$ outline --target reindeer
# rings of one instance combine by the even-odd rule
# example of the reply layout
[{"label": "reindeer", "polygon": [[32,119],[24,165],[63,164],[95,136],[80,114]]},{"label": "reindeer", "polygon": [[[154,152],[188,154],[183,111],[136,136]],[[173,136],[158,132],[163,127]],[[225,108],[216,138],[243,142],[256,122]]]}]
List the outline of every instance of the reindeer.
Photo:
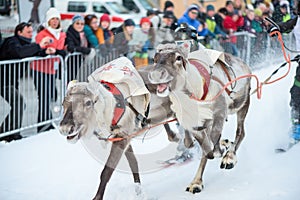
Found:
[{"label": "reindeer", "polygon": [[[102,200],[106,186],[119,162],[123,153],[125,154],[132,172],[134,181],[137,185],[137,191],[139,190],[140,180],[138,164],[137,160],[130,142],[132,134],[142,130],[143,129],[140,115],[144,116],[143,120],[145,120],[145,114],[148,109],[148,105],[150,96],[148,89],[154,93],[153,97],[151,94],[151,104],[148,118],[152,120],[147,122],[150,124],[155,124],[174,116],[173,112],[170,108],[171,103],[169,98],[163,98],[156,96],[152,86],[147,77],[148,73],[151,68],[146,68],[138,73],[134,68],[129,59],[122,57],[104,65],[99,68],[89,76],[88,82],[70,82],[68,86],[66,95],[63,102],[63,117],[60,123],[60,133],[65,136],[70,143],[75,143],[80,139],[99,139],[112,138],[112,144],[109,156],[101,173],[100,178],[100,184],[93,200]],[[169,129],[167,132],[169,140],[174,141],[178,140],[176,134]],[[123,114],[116,118],[116,106],[124,109]],[[113,89],[118,91],[118,98],[108,89]],[[127,84],[135,79],[138,80],[131,85]],[[110,83],[106,81],[114,79],[115,83]],[[144,84],[149,88],[146,89]]]},{"label": "reindeer", "polygon": [[[199,168],[193,180],[186,189],[188,192],[197,193],[203,191],[203,173],[208,159],[213,159],[217,157],[223,157],[221,163],[221,168],[230,169],[236,165],[237,160],[236,153],[245,135],[244,127],[244,123],[250,103],[250,78],[244,78],[232,83],[224,92],[220,93],[226,83],[237,77],[244,75],[251,74],[250,68],[240,59],[229,54],[225,54],[225,59],[222,54],[212,50],[201,50],[193,52],[189,54],[183,47],[179,47],[174,44],[165,44],[157,47],[157,52],[154,57],[154,64],[148,75],[149,80],[151,84],[156,85],[156,95],[163,97],[169,97],[172,103],[171,108],[175,114],[179,122],[187,131],[191,132],[201,147],[202,151],[202,156]],[[237,127],[234,143],[227,140],[221,140],[221,135],[224,123],[229,114],[237,114]],[[210,57],[211,54],[217,55],[217,57]],[[215,97],[219,92],[219,97]],[[214,99],[214,101],[209,100]]]}]

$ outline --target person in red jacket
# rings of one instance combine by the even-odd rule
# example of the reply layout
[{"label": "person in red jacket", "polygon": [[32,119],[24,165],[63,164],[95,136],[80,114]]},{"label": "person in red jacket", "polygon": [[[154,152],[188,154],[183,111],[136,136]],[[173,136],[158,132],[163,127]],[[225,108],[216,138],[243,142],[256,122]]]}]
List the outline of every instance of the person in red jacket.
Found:
[{"label": "person in red jacket", "polygon": [[[238,56],[238,50],[236,46],[237,41],[237,37],[233,35],[239,28],[243,26],[244,22],[244,19],[237,9],[233,13],[226,16],[223,22],[223,26],[226,33],[229,34],[230,38],[229,49],[228,49],[231,54],[235,56]],[[226,52],[226,49],[225,50]]]},{"label": "person in red jacket", "polygon": [[[59,69],[60,59],[56,58],[51,58],[43,60],[39,60],[32,63],[31,68],[34,71],[33,76],[35,87],[37,91],[39,100],[39,107],[38,122],[43,122],[51,119],[52,117],[50,106],[51,101],[56,101],[56,96],[55,79]],[[57,9],[52,7],[47,11],[46,16],[46,23],[44,29],[40,30],[37,34],[35,38],[36,43],[40,43],[45,37],[51,37],[51,42],[44,48],[52,47],[53,51],[52,50],[51,54],[56,55],[60,55],[64,57],[66,55],[65,46],[66,33],[62,32],[61,23],[61,19],[60,14]],[[44,127],[38,127],[38,131],[43,131],[49,129],[49,124]]]}]

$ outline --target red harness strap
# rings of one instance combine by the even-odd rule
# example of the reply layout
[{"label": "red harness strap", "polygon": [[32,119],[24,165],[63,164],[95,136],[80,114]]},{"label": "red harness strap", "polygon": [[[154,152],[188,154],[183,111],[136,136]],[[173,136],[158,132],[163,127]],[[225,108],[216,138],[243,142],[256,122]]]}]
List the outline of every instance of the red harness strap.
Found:
[{"label": "red harness strap", "polygon": [[195,60],[190,59],[189,62],[194,65],[200,74],[204,79],[204,83],[203,88],[204,92],[201,98],[201,100],[204,100],[206,97],[208,93],[208,89],[210,84],[210,79],[211,77],[207,69],[199,62],[198,62]]},{"label": "red harness strap", "polygon": [[112,83],[111,83],[101,80],[101,84],[110,92],[111,92],[116,100],[116,104],[114,110],[114,115],[112,121],[112,127],[117,126],[117,124],[124,114],[125,113],[125,109],[126,107],[124,98],[122,94],[118,88]]}]

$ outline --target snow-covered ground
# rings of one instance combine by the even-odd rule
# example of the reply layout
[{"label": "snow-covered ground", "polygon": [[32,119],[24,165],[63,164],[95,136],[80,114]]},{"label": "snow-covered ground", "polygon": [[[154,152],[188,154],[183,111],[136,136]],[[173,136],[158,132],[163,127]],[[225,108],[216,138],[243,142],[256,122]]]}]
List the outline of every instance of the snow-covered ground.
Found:
[{"label": "snow-covered ground", "polygon": [[[197,199],[206,200],[214,200],[218,199],[229,200],[293,200],[300,199],[300,175],[299,171],[300,161],[300,145],[295,145],[288,153],[278,154],[274,153],[274,149],[288,142],[289,120],[289,92],[295,71],[295,65],[293,65],[292,70],[288,77],[274,84],[263,86],[262,99],[258,100],[253,94],[249,112],[246,121],[246,136],[238,152],[238,162],[233,170],[223,170],[219,169],[220,159],[209,161],[204,176],[204,190],[200,193],[194,195],[184,191],[193,178],[200,162],[197,156],[193,161],[181,166],[172,167],[149,173],[141,173],[143,195],[138,198],[135,194],[135,186],[130,174],[118,171],[114,173],[111,180],[108,184],[105,196],[106,200],[142,199],[177,200]],[[56,130],[47,132],[18,141],[7,143],[0,143],[0,200],[80,200],[93,199],[99,183],[99,175],[103,165],[98,162],[88,153],[80,142],[73,145],[68,143],[62,135]],[[233,139],[235,131],[235,117],[231,116],[225,126],[223,138]],[[277,65],[272,67],[266,63],[264,68],[254,72],[262,81],[271,74]],[[283,75],[284,68],[278,73]],[[256,87],[254,80],[252,88]]]}]

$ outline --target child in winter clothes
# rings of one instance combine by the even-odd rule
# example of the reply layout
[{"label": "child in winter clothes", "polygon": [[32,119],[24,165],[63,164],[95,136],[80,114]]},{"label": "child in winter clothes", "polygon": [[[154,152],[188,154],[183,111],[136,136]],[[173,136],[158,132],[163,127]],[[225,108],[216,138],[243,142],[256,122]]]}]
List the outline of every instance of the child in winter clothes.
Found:
[{"label": "child in winter clothes", "polygon": [[114,41],[113,33],[109,28],[111,22],[110,18],[108,14],[103,14],[100,18],[100,25],[98,29],[95,34],[98,40],[100,52],[102,56],[106,56],[111,52],[113,45],[113,39]]},{"label": "child in winter clothes", "polygon": [[133,33],[132,39],[129,43],[130,46],[132,46],[132,50],[136,52],[134,56],[134,63],[136,68],[140,68],[139,67],[148,65],[148,51],[149,49],[153,49],[154,40],[155,38],[154,31],[151,27],[151,22],[149,18],[145,17],[142,17],[140,21],[140,28],[136,28]]}]

